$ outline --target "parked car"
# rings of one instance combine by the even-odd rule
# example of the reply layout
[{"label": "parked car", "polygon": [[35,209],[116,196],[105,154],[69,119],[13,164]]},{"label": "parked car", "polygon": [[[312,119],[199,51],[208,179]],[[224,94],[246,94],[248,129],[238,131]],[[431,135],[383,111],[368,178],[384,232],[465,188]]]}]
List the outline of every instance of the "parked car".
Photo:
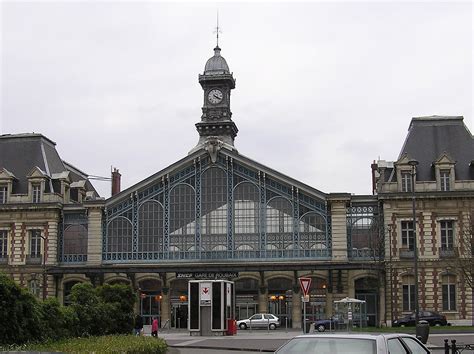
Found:
[{"label": "parked car", "polygon": [[343,320],[338,318],[337,316],[334,316],[329,319],[321,319],[314,321],[314,328],[319,332],[323,332],[326,330],[331,329],[335,329],[339,328],[344,324]]},{"label": "parked car", "polygon": [[255,328],[267,328],[273,330],[280,326],[279,318],[272,314],[263,314],[259,313],[254,315],[247,319],[237,321],[237,325],[240,329]]},{"label": "parked car", "polygon": [[295,337],[278,349],[274,354],[297,354],[302,353],[306,354],[310,353],[327,354],[378,354],[401,353],[429,354],[430,352],[420,341],[413,336],[406,334],[399,333],[395,334],[322,334],[304,335]]},{"label": "parked car", "polygon": [[[432,311],[419,311],[419,320],[424,320],[428,322],[430,326],[442,326],[449,325],[447,321],[446,316],[440,314]],[[403,317],[396,319],[392,322],[392,326],[397,327],[411,326],[415,326],[415,314],[411,313]]]}]

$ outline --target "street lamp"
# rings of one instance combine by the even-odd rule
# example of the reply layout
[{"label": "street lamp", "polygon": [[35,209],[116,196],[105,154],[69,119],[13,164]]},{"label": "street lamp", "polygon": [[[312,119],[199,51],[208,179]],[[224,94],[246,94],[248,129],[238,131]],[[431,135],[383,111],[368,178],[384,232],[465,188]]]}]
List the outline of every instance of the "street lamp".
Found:
[{"label": "street lamp", "polygon": [[415,294],[415,323],[418,327],[419,317],[419,305],[418,282],[418,251],[416,231],[416,216],[415,193],[415,185],[416,167],[419,163],[416,159],[411,159],[407,162],[411,167],[412,192],[412,202],[413,224],[413,234],[414,242],[413,240],[414,254],[414,282],[415,290],[414,288]]},{"label": "street lamp", "polygon": [[39,235],[43,241],[43,246],[42,265],[43,275],[42,294],[43,300],[47,299],[46,298],[47,288],[46,269],[46,247],[47,247],[46,243],[46,239],[43,235],[39,234]]}]

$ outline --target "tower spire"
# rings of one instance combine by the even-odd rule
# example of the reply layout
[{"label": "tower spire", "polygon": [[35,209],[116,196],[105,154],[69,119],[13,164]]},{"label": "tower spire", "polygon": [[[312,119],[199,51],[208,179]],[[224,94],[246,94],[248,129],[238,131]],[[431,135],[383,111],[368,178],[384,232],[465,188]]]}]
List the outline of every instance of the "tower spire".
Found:
[{"label": "tower spire", "polygon": [[215,29],[214,33],[216,33],[216,40],[217,44],[216,47],[219,48],[219,33],[222,33],[219,26],[219,14],[217,9],[217,25]]}]

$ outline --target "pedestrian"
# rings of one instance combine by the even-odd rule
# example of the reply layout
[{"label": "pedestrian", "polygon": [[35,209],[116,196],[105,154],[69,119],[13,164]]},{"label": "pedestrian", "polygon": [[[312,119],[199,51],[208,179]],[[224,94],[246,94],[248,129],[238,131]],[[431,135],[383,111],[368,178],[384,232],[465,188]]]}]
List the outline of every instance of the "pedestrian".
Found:
[{"label": "pedestrian", "polygon": [[158,337],[158,320],[155,316],[154,318],[153,316],[152,327],[151,333],[153,337]]},{"label": "pedestrian", "polygon": [[136,336],[140,336],[143,329],[143,320],[141,316],[140,315],[136,315],[134,323],[134,333]]}]

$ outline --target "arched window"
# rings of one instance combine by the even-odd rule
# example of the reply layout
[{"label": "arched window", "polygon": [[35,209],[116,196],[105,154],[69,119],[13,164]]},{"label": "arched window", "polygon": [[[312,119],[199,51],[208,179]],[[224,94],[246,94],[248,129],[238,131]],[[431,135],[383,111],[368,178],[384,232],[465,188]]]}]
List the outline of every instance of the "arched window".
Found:
[{"label": "arched window", "polygon": [[177,249],[186,250],[195,245],[195,229],[196,225],[195,220],[195,193],[193,188],[187,184],[179,184],[171,190],[169,200],[170,206],[169,241],[170,251]]},{"label": "arched window", "polygon": [[259,217],[259,188],[253,184],[248,182],[244,182],[237,185],[234,191],[234,246],[236,250],[242,249],[239,247],[243,245],[251,246],[252,249],[259,249],[259,230],[260,232]]},{"label": "arched window", "polygon": [[324,218],[319,214],[310,212],[302,216],[300,220],[299,227],[300,247],[303,249],[324,249],[328,247],[328,242],[326,232],[326,222]]},{"label": "arched window", "polygon": [[456,276],[449,274],[442,276],[442,293],[443,311],[456,311]]},{"label": "arched window", "polygon": [[162,252],[163,228],[163,208],[157,201],[148,201],[140,206],[138,213],[138,252]]},{"label": "arched window", "polygon": [[71,296],[71,291],[73,286],[79,283],[81,283],[80,281],[76,281],[72,280],[73,281],[69,281],[63,284],[63,303],[66,307],[67,306],[71,304],[70,294]]},{"label": "arched window", "polygon": [[127,219],[123,217],[119,217],[114,219],[110,222],[108,226],[107,241],[107,252],[120,253],[127,252],[131,252],[132,248],[132,227],[131,222]]},{"label": "arched window", "polygon": [[201,228],[201,241],[203,249],[207,251],[212,249],[215,244],[227,244],[227,219],[228,215],[227,200],[227,176],[225,171],[219,168],[210,168],[202,173],[201,190],[201,203],[202,207]]},{"label": "arched window", "polygon": [[84,225],[78,224],[74,225],[68,225],[64,230],[64,255],[83,255],[87,254],[88,232],[87,228]]},{"label": "arched window", "polygon": [[[287,248],[289,245],[293,243],[293,208],[290,201],[282,197],[275,197],[268,202],[267,207],[266,223],[267,233],[267,244],[274,246],[278,249],[282,250]],[[267,246],[267,248],[271,248]]]}]

